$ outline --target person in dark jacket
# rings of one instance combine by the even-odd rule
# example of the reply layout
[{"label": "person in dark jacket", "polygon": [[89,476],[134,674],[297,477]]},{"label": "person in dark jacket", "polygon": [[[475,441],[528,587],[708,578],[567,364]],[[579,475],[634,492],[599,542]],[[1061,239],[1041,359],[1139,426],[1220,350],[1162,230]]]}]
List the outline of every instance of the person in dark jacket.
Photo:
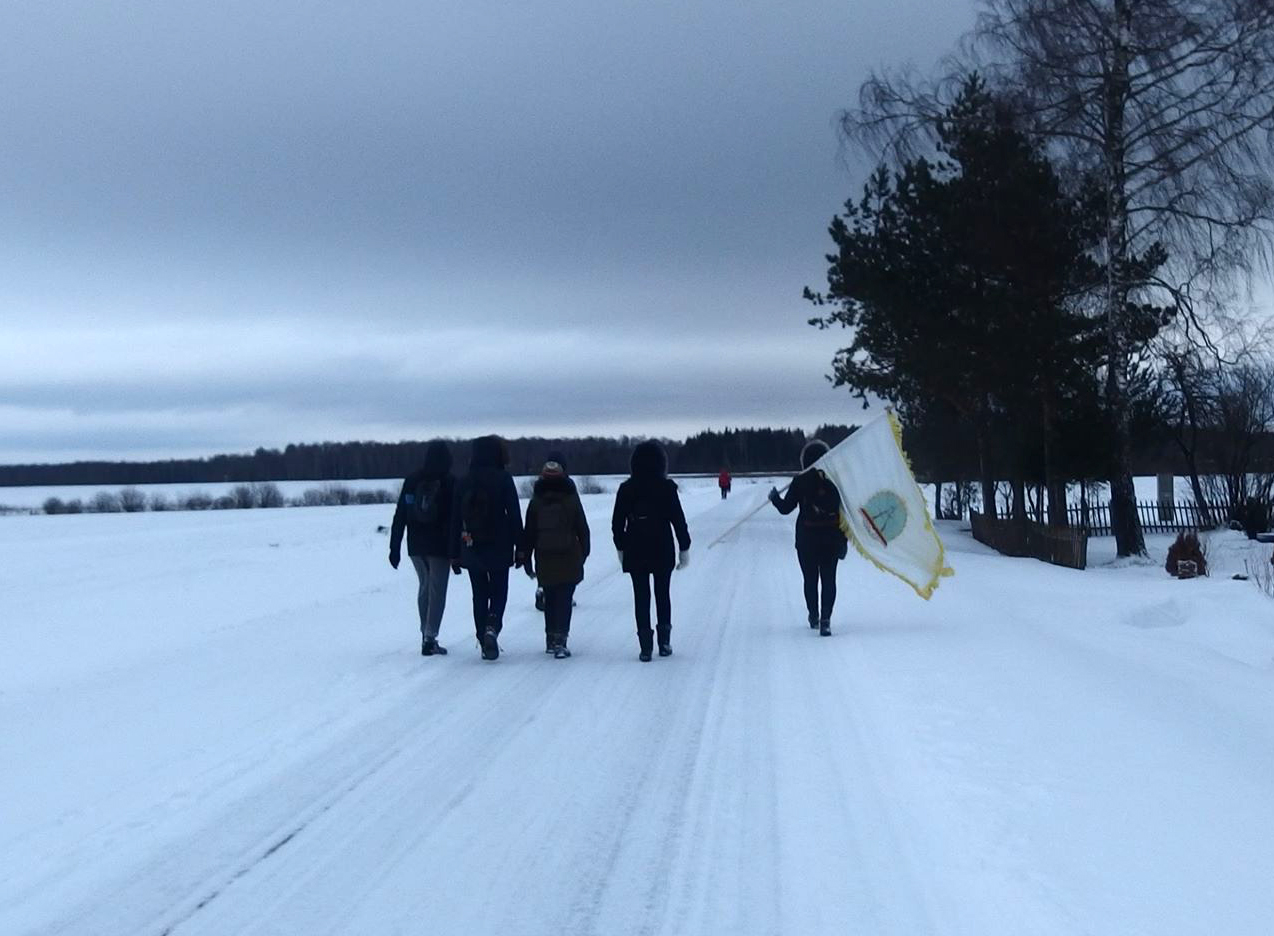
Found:
[{"label": "person in dark jacket", "polygon": [[498,436],[486,436],[473,440],[468,472],[456,485],[451,521],[449,550],[452,560],[468,570],[472,587],[475,630],[485,659],[494,661],[499,655],[498,639],[507,602],[509,569],[515,562],[517,546],[522,537],[522,521],[519,501],[514,482],[507,470],[508,457],[506,445]]},{"label": "person in dark jacket", "polygon": [[652,656],[652,634],[650,620],[652,584],[656,607],[659,655],[670,656],[671,611],[670,584],[672,570],[686,567],[691,542],[676,483],[667,477],[667,459],[664,450],[656,441],[645,441],[636,446],[630,460],[631,475],[618,488],[612,519],[612,533],[623,571],[631,575],[634,593],[635,613],[641,662],[649,662]]},{"label": "person in dark jacket", "polygon": [[557,659],[569,658],[570,654],[567,644],[570,628],[574,590],[583,578],[585,562],[591,549],[590,533],[582,504],[575,485],[558,462],[548,460],[534,486],[532,498],[527,508],[525,528],[519,558],[528,576],[537,580],[543,590],[546,642],[546,652],[552,652]]},{"label": "person in dark jacket", "polygon": [[452,567],[449,557],[449,535],[455,487],[450,449],[446,442],[437,439],[427,445],[422,467],[404,479],[391,526],[389,560],[396,570],[401,560],[401,547],[404,531],[407,538],[408,554],[419,578],[418,603],[422,641],[422,655],[444,655],[448,652],[437,640],[445,608],[449,577]]},{"label": "person in dark jacket", "polygon": [[830,620],[836,597],[837,563],[847,555],[847,539],[840,526],[840,495],[834,484],[813,465],[829,450],[825,442],[815,439],[806,444],[800,455],[802,472],[796,476],[783,496],[773,487],[768,497],[781,514],[788,515],[799,506],[795,540],[797,554],[804,581],[804,592],[810,628],[818,628],[821,636],[830,636]]}]

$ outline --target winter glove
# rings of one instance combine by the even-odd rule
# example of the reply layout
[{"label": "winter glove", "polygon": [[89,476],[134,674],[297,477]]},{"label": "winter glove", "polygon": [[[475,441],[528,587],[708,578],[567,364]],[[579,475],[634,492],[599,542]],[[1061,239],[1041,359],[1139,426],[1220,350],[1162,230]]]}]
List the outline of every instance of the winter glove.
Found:
[{"label": "winter glove", "polygon": [[781,499],[780,495],[776,487],[772,487],[768,495],[769,501],[777,506],[780,503]]},{"label": "winter glove", "polygon": [[401,559],[401,555],[399,550],[394,549],[389,552],[389,562],[394,569],[398,569]]},{"label": "winter glove", "polygon": [[453,560],[451,564],[452,572],[456,575],[460,575],[462,572],[462,567],[461,563],[457,560]]},{"label": "winter glove", "polygon": [[679,554],[679,560],[677,565],[677,569],[685,569],[689,563],[689,550],[681,550]]}]

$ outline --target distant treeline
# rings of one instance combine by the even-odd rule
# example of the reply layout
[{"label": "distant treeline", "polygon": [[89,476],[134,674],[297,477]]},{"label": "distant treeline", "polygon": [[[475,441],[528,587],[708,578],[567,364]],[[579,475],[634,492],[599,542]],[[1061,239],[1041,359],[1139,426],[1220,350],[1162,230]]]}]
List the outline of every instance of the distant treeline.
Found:
[{"label": "distant treeline", "polygon": [[[330,442],[288,445],[283,450],[260,448],[250,454],[218,455],[207,458],[140,462],[85,461],[71,463],[0,466],[0,486],[74,485],[95,484],[126,485],[177,483],[320,481],[402,477],[421,466],[426,440],[396,442]],[[802,430],[758,428],[703,431],[683,441],[662,440],[667,450],[671,470],[680,473],[716,472],[725,466],[734,472],[793,471],[807,438],[818,437],[833,445],[847,436],[854,427],[825,424],[808,437]],[[513,474],[537,474],[550,450],[564,455],[569,472],[578,475],[627,473],[631,449],[641,439],[626,437],[547,438],[533,437],[508,440]],[[451,442],[457,470],[463,470],[468,460],[469,440]]]}]

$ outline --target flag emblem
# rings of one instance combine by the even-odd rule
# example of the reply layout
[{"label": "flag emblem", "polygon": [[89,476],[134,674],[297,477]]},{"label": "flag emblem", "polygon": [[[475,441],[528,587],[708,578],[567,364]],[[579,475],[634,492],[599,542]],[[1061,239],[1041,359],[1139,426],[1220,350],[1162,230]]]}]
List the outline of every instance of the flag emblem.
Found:
[{"label": "flag emblem", "polygon": [[891,490],[882,490],[875,494],[860,509],[860,514],[866,525],[868,534],[880,542],[883,546],[887,546],[901,535],[907,525],[908,515],[906,504],[900,496]]}]

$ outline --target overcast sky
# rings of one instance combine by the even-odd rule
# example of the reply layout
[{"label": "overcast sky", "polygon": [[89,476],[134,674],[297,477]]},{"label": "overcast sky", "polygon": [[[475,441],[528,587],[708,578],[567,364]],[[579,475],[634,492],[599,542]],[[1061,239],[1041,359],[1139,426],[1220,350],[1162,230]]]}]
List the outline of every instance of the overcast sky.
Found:
[{"label": "overcast sky", "polygon": [[800,289],[824,283],[827,222],[863,179],[841,156],[833,122],[871,66],[911,61],[927,69],[973,21],[973,0],[809,0],[791,4],[742,0],[463,0],[70,2],[6,4],[0,12],[0,199],[0,462],[197,455],[320,440],[419,438],[487,432],[681,434],[708,426],[768,424],[803,427],[854,420],[857,404],[822,378],[845,335],[811,329]]}]

